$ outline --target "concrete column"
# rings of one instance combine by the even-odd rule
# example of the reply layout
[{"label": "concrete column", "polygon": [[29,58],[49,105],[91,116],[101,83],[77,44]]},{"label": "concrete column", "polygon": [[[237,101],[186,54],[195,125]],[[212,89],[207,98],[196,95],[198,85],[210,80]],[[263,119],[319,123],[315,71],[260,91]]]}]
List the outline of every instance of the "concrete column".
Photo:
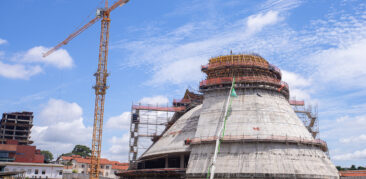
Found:
[{"label": "concrete column", "polygon": [[168,157],[166,157],[165,160],[165,168],[166,168],[170,167],[168,165]]},{"label": "concrete column", "polygon": [[184,168],[184,157],[185,159],[184,154],[183,154],[181,155],[180,156],[180,168]]}]

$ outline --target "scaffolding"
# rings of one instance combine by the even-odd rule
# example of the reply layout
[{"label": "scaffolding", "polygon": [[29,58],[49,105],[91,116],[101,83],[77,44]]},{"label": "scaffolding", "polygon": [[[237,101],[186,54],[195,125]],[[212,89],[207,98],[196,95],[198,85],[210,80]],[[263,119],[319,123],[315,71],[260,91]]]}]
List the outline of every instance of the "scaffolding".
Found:
[{"label": "scaffolding", "polygon": [[160,138],[174,123],[178,118],[191,109],[200,104],[202,104],[203,96],[199,94],[192,92],[187,89],[182,99],[173,99],[172,106],[167,105],[163,106],[159,105],[154,105],[132,104],[131,109],[130,135],[129,148],[129,155],[130,169],[137,169],[138,158]]},{"label": "scaffolding", "polygon": [[292,106],[294,110],[297,115],[302,121],[306,127],[312,135],[314,139],[316,139],[318,135],[319,131],[318,110],[318,108],[316,104],[315,106],[309,105],[306,107],[305,103],[302,99],[301,101],[296,100],[296,98],[291,99],[293,100],[289,100],[290,105]]},{"label": "scaffolding", "polygon": [[139,156],[145,152],[161,135],[168,125],[175,111],[176,112],[185,111],[185,106],[177,107],[153,105],[144,105],[140,104],[136,105],[133,104],[131,108],[130,136],[129,147],[129,158],[130,166],[134,167]]},{"label": "scaffolding", "polygon": [[207,74],[207,79],[200,82],[200,90],[201,92],[218,89],[219,88],[230,88],[233,76],[235,76],[236,84],[235,88],[254,88],[258,89],[259,88],[267,90],[277,91],[283,94],[287,99],[289,96],[289,88],[286,82],[281,81],[282,75],[281,70],[277,67],[267,62],[265,59],[258,55],[254,54],[246,55],[243,54],[239,55],[231,55],[215,57],[210,59],[209,64],[200,66],[202,71]]}]

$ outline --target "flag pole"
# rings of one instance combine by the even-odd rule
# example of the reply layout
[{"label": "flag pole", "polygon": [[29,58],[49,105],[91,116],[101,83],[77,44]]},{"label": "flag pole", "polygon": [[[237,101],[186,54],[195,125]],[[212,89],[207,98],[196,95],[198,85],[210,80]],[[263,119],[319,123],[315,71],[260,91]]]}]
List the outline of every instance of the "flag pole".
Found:
[{"label": "flag pole", "polygon": [[[224,137],[226,125],[226,121],[228,116],[228,112],[229,106],[231,109],[231,96],[236,97],[236,92],[235,92],[234,88],[235,82],[235,77],[233,77],[232,83],[227,100],[225,108],[225,112],[222,126],[221,126],[219,131],[216,135],[216,142],[214,154],[212,162],[208,169],[207,178],[213,179],[215,174],[215,167],[217,156],[220,150],[221,139]],[[234,93],[235,95],[231,95]]]}]

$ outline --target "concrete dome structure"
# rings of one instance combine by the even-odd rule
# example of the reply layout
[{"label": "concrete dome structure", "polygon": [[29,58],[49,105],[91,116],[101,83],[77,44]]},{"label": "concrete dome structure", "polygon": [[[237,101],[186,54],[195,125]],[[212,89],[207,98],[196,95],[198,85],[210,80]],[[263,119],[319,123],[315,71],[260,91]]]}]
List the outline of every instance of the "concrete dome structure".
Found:
[{"label": "concrete dome structure", "polygon": [[[217,136],[220,136],[219,131],[224,122],[225,108],[234,76],[236,82],[234,86],[237,96],[232,99],[230,114],[226,121],[225,134],[220,140],[221,144],[220,151],[217,156],[216,163],[215,178],[339,178],[338,172],[327,155],[328,148],[325,142],[314,138],[295,113],[289,103],[289,92],[288,85],[281,81],[281,71],[258,55],[248,54],[239,55],[230,55],[211,58],[208,65],[202,66],[202,71],[207,74],[207,79],[200,83],[200,89],[204,97],[203,104],[192,109],[179,118],[140,158],[139,169],[140,175],[147,169],[165,168],[165,170],[155,170],[158,174],[166,173],[166,175],[141,175],[137,178],[172,178],[180,177],[191,178],[206,178],[213,159]],[[122,175],[125,178],[135,178],[130,175]]]}]

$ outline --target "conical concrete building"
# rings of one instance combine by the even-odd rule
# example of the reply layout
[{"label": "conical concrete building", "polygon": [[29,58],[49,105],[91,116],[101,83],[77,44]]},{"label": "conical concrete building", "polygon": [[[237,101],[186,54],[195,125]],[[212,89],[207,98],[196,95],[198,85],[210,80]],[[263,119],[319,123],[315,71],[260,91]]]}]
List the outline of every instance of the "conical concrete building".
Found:
[{"label": "conical concrete building", "polygon": [[[314,138],[295,113],[289,103],[289,90],[287,84],[281,81],[281,71],[258,55],[240,54],[242,55],[230,55],[211,58],[208,65],[202,66],[202,71],[207,74],[207,79],[200,83],[200,89],[203,94],[203,104],[199,105],[182,115],[140,158],[139,168],[119,174],[123,178],[205,178],[209,175],[214,175],[215,178],[339,178],[337,170],[327,155],[327,146],[325,142]],[[215,153],[217,140],[221,142],[216,158],[214,174],[210,173]],[[229,97],[233,85],[237,97]],[[227,106],[229,99],[231,104],[229,109]],[[235,77],[235,86],[232,82]]]}]

